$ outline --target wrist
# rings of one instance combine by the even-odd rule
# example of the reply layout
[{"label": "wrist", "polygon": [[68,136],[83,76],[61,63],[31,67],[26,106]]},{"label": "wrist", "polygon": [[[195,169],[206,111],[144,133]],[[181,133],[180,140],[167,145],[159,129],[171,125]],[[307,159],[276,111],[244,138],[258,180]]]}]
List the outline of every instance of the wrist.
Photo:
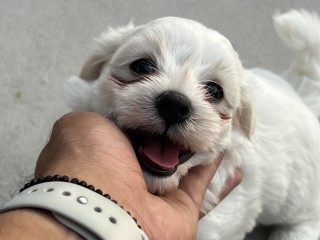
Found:
[{"label": "wrist", "polygon": [[[50,175],[52,176],[57,175],[63,176],[64,175],[68,176],[70,180],[74,178],[84,181],[89,185],[93,185],[95,189],[99,189],[104,193],[109,194],[113,200],[114,200],[127,211],[129,211],[134,218],[137,219],[138,223],[147,234],[148,235],[149,233],[146,227],[145,219],[143,219],[145,209],[143,205],[148,193],[143,179],[139,171],[132,171],[132,169],[122,169],[119,163],[124,159],[117,159],[118,167],[113,171],[109,171],[107,166],[103,165],[106,163],[100,162],[99,168],[94,160],[90,164],[83,161],[81,165],[76,161],[83,158],[68,158],[70,159],[56,160],[55,165],[50,169],[46,171],[36,171],[35,176],[36,178],[43,177]],[[111,161],[109,156],[107,163]],[[126,175],[120,173],[126,171]],[[132,161],[136,161],[134,158]]]},{"label": "wrist", "polygon": [[49,210],[56,219],[71,230],[88,239],[123,239],[149,239],[137,223],[136,219],[128,212],[118,205],[116,201],[111,198],[109,194],[104,194],[100,189],[96,189],[91,185],[77,179],[73,179],[69,181],[67,176],[49,176],[39,179],[33,180],[26,184],[19,194],[4,205],[1,211],[4,212],[15,209],[26,208],[37,208]]},{"label": "wrist", "polygon": [[22,209],[17,209],[0,214],[0,236],[1,236],[8,240],[27,239],[48,239],[49,235],[53,239],[82,239],[79,235],[69,229],[56,220],[49,211],[32,208],[20,208]]},{"label": "wrist", "polygon": [[[146,198],[149,194],[146,189],[135,189],[134,186],[131,186],[132,182],[128,182],[124,179],[117,177],[113,177],[109,174],[104,175],[104,173],[99,171],[95,174],[90,174],[91,168],[86,171],[90,173],[82,172],[77,172],[77,170],[65,168],[67,169],[59,171],[60,170],[53,171],[52,180],[45,180],[46,177],[42,176],[42,174],[40,178],[34,178],[38,181],[34,181],[40,183],[37,179],[45,179],[41,182],[72,182],[76,185],[78,185],[93,191],[100,190],[104,194],[108,195],[110,199],[130,213],[131,216],[138,221],[138,224],[142,226],[142,229],[144,229],[144,222],[141,217],[141,213],[145,211],[142,203]],[[55,180],[53,179],[56,175],[60,178],[67,176],[68,173],[68,180]],[[24,185],[26,186],[20,190],[23,190],[31,186]],[[72,181],[77,178],[77,183]]]}]

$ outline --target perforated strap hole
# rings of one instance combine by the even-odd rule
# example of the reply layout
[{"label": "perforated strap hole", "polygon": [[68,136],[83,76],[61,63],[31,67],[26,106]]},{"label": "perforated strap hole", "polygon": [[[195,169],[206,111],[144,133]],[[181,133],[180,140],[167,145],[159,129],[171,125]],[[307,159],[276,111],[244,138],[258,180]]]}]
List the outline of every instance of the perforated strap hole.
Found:
[{"label": "perforated strap hole", "polygon": [[27,193],[33,193],[37,191],[39,189],[34,189],[32,190],[31,190]]},{"label": "perforated strap hole", "polygon": [[70,196],[72,194],[68,191],[64,191],[61,193],[65,196]]},{"label": "perforated strap hole", "polygon": [[103,211],[102,210],[100,207],[95,207],[94,210],[99,213]]},{"label": "perforated strap hole", "polygon": [[118,223],[117,222],[117,220],[113,217],[109,217],[109,221],[114,224]]},{"label": "perforated strap hole", "polygon": [[81,204],[87,204],[88,203],[88,199],[87,198],[83,196],[79,196],[77,199],[77,201]]},{"label": "perforated strap hole", "polygon": [[43,190],[46,192],[50,192],[54,191],[54,188],[48,188]]}]

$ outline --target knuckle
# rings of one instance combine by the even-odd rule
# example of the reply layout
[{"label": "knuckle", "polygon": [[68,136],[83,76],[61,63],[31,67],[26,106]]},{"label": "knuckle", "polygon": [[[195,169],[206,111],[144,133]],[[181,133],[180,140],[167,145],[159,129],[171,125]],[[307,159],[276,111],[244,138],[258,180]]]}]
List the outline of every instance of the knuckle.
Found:
[{"label": "knuckle", "polygon": [[93,120],[96,119],[103,118],[99,113],[91,112],[71,112],[64,115],[54,123],[53,127],[53,131],[57,130],[61,130],[61,128],[65,128],[70,127],[77,126],[78,123],[89,123]]},{"label": "knuckle", "polygon": [[70,120],[78,115],[80,113],[73,112],[69,112],[71,113],[68,113],[59,118],[54,124],[53,126],[53,130],[58,129],[59,129],[63,126]]},{"label": "knuckle", "polygon": [[103,116],[98,113],[94,112],[71,112],[64,115],[54,123],[52,130],[51,136],[61,135],[65,137],[78,135],[85,135],[88,137],[97,132],[93,130],[95,129],[104,127],[106,120]]},{"label": "knuckle", "polygon": [[71,113],[68,113],[59,118],[54,124],[52,128],[51,135],[51,139],[54,138],[58,137],[69,128],[74,126],[75,123],[83,113],[73,112],[69,112]]}]

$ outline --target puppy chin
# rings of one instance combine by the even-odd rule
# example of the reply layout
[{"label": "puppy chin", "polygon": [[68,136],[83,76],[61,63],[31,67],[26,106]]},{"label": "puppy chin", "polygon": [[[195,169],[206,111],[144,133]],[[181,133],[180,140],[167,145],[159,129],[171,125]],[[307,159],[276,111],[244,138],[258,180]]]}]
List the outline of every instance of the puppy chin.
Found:
[{"label": "puppy chin", "polygon": [[144,172],[144,176],[149,193],[150,192],[156,194],[162,195],[165,193],[177,188],[179,184],[180,179],[188,173],[188,168],[186,164],[182,164],[180,165],[179,165],[176,172],[172,175],[168,177],[159,177],[152,175],[147,172]]}]

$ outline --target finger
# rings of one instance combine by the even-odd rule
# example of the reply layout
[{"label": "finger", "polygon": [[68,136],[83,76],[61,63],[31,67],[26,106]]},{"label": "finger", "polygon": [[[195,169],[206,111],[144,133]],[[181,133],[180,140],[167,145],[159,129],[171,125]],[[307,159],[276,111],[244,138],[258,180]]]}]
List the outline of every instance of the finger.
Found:
[{"label": "finger", "polygon": [[200,209],[203,199],[205,193],[207,188],[215,173],[223,157],[223,154],[221,154],[218,159],[211,164],[209,165],[203,165],[197,166],[193,168],[189,171],[188,175],[186,176],[180,181],[179,188],[185,192],[192,200],[195,204],[198,209]]},{"label": "finger", "polygon": [[242,179],[242,174],[240,170],[241,169],[236,169],[233,176],[229,177],[226,181],[223,189],[219,196],[220,201],[222,201],[235,187],[239,185]]},{"label": "finger", "polygon": [[[236,169],[233,176],[228,178],[225,183],[224,188],[223,187],[221,194],[220,192],[219,198],[220,202],[237,186],[241,183],[242,178],[242,174],[240,170],[241,169]],[[207,214],[200,212],[199,216],[199,220]]]}]

